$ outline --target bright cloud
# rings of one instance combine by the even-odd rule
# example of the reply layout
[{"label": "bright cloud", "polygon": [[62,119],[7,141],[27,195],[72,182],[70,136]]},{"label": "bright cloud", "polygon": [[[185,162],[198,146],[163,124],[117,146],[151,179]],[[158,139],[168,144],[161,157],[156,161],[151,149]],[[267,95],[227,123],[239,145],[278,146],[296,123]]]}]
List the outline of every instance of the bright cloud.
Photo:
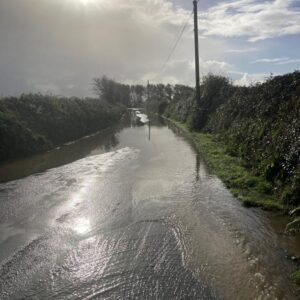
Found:
[{"label": "bright cloud", "polygon": [[[180,0],[25,0],[0,0],[0,40],[1,44],[0,59],[0,93],[5,95],[39,91],[65,95],[90,96],[92,92],[91,84],[93,78],[105,75],[121,82],[146,84],[148,79],[153,82],[178,83],[194,86],[194,51],[192,7],[192,1]],[[275,54],[270,52],[262,40],[259,45],[250,47],[246,39],[253,41],[261,40],[273,37],[269,42],[276,40],[278,36],[289,35],[300,32],[300,10],[295,7],[296,0],[276,1],[241,0],[235,1],[229,0],[199,1],[200,50],[200,68],[202,77],[208,73],[230,76],[243,83],[258,79],[260,72],[269,71],[274,73],[294,69],[294,64],[300,63],[296,53],[290,53],[291,47],[286,46],[285,50]],[[188,17],[188,25],[182,38],[171,58],[165,62],[181,29]],[[240,37],[237,39],[227,39],[223,37]],[[203,12],[202,7],[212,6]],[[275,62],[273,56],[280,57]],[[280,70],[273,70],[276,66]]]},{"label": "bright cloud", "polygon": [[229,53],[241,53],[244,54],[242,53],[256,52],[260,50],[257,48],[246,48],[244,49],[230,49],[226,51]]},{"label": "bright cloud", "polygon": [[292,64],[297,64],[297,67],[299,67],[300,59],[287,59],[289,60],[282,61],[277,63],[277,65]]},{"label": "bright cloud", "polygon": [[263,63],[272,63],[278,65],[291,64],[300,63],[300,59],[292,59],[288,57],[285,57],[281,58],[266,58],[258,59],[256,60],[251,62],[252,64]]},{"label": "bright cloud", "polygon": [[270,74],[260,73],[254,74],[244,73],[241,78],[238,79],[234,81],[235,86],[236,85],[243,86],[249,86],[256,83],[261,82],[259,83],[266,81],[267,78],[270,77]]},{"label": "bright cloud", "polygon": [[201,66],[202,68],[201,72],[203,76],[204,75],[208,73],[214,73],[212,74],[227,76],[232,66],[226,62],[222,61],[210,60],[206,61],[202,61],[200,64],[200,68]]},{"label": "bright cloud", "polygon": [[248,40],[252,42],[286,35],[299,34],[300,32],[300,10],[294,8],[295,4],[299,3],[299,0],[275,0],[269,1],[247,0],[240,0],[238,1],[222,2],[212,7],[206,12],[202,13],[199,20],[203,35],[209,36],[238,37],[248,37]]},{"label": "bright cloud", "polygon": [[[119,81],[146,84],[147,80],[155,77],[155,82],[180,82],[186,84],[194,85],[194,58],[193,21],[190,10],[185,9],[167,0],[95,0],[91,1],[57,0],[25,0],[0,1],[0,33],[1,41],[0,64],[2,71],[0,75],[0,93],[9,94],[15,94],[34,91],[49,92],[71,95],[91,95],[91,83],[93,78],[106,75]],[[214,55],[222,52],[221,42],[211,40],[207,40],[201,45],[202,71],[209,71],[223,74],[226,68],[226,63],[218,62]],[[185,33],[175,52],[163,70],[162,67],[183,25],[189,19]]]},{"label": "bright cloud", "polygon": [[[195,79],[195,74],[194,61],[190,60],[182,59],[184,60],[174,60],[169,63],[160,73],[156,73],[152,72],[148,73],[143,77],[143,82],[149,80],[153,83],[166,83],[179,84],[194,85]],[[200,72],[201,78],[209,73],[226,76],[228,75],[232,67],[231,65],[223,61],[209,60],[208,61],[200,60]],[[181,76],[175,76],[175,74],[181,74]]]}]

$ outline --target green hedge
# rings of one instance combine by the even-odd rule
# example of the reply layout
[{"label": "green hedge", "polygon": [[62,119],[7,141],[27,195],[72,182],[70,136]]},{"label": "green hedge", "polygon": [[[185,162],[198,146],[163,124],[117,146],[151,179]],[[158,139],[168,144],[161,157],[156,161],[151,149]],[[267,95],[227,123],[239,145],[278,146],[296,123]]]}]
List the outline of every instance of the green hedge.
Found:
[{"label": "green hedge", "polygon": [[[286,75],[269,78],[265,83],[247,87],[236,87],[228,79],[218,76],[210,75],[205,78],[201,87],[201,104],[199,109],[195,110],[195,99],[191,105],[190,98],[183,98],[174,103],[170,103],[165,111],[166,116],[181,122],[189,123],[195,129],[202,132],[217,134],[225,145],[227,153],[234,157],[242,158],[244,166],[250,170],[253,175],[265,178],[272,186],[273,191],[284,204],[296,206],[300,204],[300,70]],[[181,119],[182,111],[188,110],[188,115]]]},{"label": "green hedge", "polygon": [[121,107],[109,104],[103,100],[93,99],[67,98],[37,94],[30,94],[17,97],[7,97],[0,100],[0,160],[5,160],[46,150],[56,145],[80,138],[81,137],[112,125],[118,121],[123,110]]}]

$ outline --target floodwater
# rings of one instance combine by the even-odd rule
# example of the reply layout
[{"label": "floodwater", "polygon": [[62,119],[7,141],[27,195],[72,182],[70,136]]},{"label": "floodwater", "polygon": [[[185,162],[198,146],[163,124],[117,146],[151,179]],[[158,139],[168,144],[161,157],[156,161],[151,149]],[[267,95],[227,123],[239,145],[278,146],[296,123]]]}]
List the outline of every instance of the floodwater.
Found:
[{"label": "floodwater", "polygon": [[300,255],[300,244],[295,237],[283,235],[285,220],[258,210],[245,208],[232,196],[219,179],[210,173],[201,156],[180,132],[160,119],[150,117],[151,125],[139,123],[136,118],[126,118],[121,127],[101,132],[43,154],[7,163],[0,167],[0,279],[0,299],[7,299],[298,299],[297,289],[287,277],[297,268],[294,263],[286,259],[287,254]]}]

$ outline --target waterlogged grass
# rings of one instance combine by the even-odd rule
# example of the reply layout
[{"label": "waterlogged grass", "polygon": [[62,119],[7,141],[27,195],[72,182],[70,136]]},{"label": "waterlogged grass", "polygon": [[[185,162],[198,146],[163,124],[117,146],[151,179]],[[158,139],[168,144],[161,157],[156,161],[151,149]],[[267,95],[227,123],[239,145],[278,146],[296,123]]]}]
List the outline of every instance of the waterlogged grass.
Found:
[{"label": "waterlogged grass", "polygon": [[192,132],[189,130],[187,125],[173,120],[167,119],[171,122],[184,131],[189,136],[193,139],[198,149],[204,157],[211,171],[219,177],[230,190],[234,196],[240,200],[246,207],[260,207],[266,210],[280,211],[285,209],[279,201],[272,193],[272,186],[264,178],[252,175],[250,170],[243,166],[243,162],[240,158],[231,156],[227,153],[225,144],[223,143],[218,135],[199,133],[200,132]]}]

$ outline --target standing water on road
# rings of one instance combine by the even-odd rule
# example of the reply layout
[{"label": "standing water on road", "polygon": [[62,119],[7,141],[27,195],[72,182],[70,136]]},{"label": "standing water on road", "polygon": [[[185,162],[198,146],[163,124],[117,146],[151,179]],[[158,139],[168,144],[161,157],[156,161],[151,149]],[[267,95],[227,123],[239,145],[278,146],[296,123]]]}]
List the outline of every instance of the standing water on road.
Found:
[{"label": "standing water on road", "polygon": [[151,126],[132,118],[124,121],[124,127],[105,131],[66,145],[46,153],[8,163],[0,167],[0,204],[0,285],[1,299],[225,299],[297,299],[296,289],[287,277],[296,267],[285,258],[287,247],[300,254],[295,238],[281,235],[282,228],[276,218],[258,210],[244,208],[229,192],[218,178],[209,172],[200,154],[194,149],[193,145],[174,128],[158,119],[151,118]]}]

